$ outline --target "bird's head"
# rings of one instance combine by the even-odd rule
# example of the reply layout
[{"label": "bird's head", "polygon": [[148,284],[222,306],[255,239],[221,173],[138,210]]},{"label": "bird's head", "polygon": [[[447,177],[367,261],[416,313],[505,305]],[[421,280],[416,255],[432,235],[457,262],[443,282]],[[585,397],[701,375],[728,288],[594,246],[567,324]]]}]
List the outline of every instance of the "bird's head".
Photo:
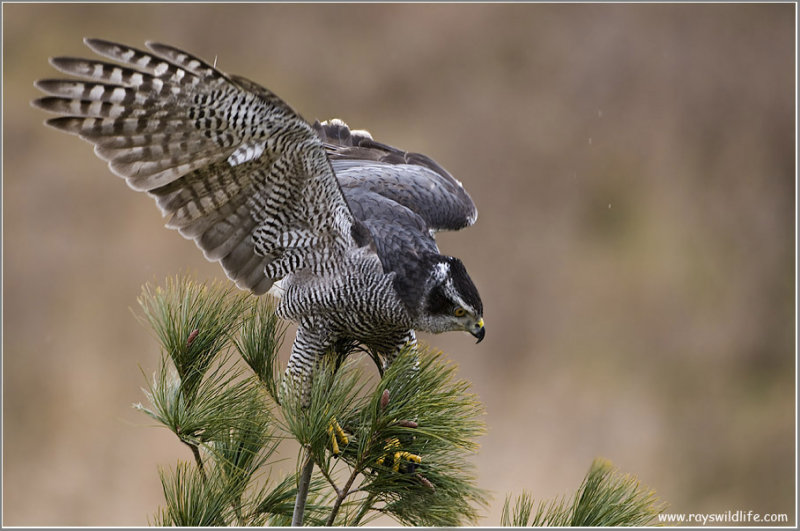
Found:
[{"label": "bird's head", "polygon": [[477,338],[479,343],[485,337],[485,331],[483,317],[483,305],[477,290],[461,261],[455,257],[441,256],[431,267],[426,285],[426,293],[422,300],[421,317],[421,329],[436,333],[450,331],[465,330]]}]

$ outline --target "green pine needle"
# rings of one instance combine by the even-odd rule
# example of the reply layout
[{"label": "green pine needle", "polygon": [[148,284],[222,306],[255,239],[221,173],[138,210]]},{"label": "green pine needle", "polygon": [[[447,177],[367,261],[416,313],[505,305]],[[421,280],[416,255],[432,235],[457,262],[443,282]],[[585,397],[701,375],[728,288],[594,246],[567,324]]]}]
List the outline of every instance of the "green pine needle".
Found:
[{"label": "green pine needle", "polygon": [[263,407],[263,401],[253,401],[244,405],[247,414],[230,419],[230,428],[206,446],[230,492],[239,499],[260,469],[266,465],[278,447],[278,441],[274,435],[271,416]]},{"label": "green pine needle", "polygon": [[277,403],[279,399],[277,382],[281,379],[277,369],[276,356],[283,341],[286,325],[280,321],[275,312],[275,306],[271,299],[261,298],[256,301],[244,316],[239,336],[234,341],[237,349],[242,357],[266,388],[273,400]]},{"label": "green pine needle", "polygon": [[[354,352],[364,350],[353,344],[339,344],[320,360],[311,383],[310,405],[301,408],[301,390],[291,378],[284,377],[277,356],[285,330],[271,301],[248,296],[216,282],[207,287],[189,279],[169,279],[163,287],[146,286],[138,302],[163,347],[161,363],[145,393],[150,405],[134,405],[173,432],[192,449],[194,463],[179,462],[173,470],[159,470],[166,504],[155,515],[154,524],[176,526],[254,526],[291,524],[300,480],[297,472],[277,482],[269,481],[271,458],[283,439],[292,438],[301,443],[298,464],[310,453],[316,473],[311,476],[303,521],[305,525],[362,525],[385,513],[405,525],[444,527],[476,523],[488,494],[477,486],[472,459],[478,449],[477,439],[485,432],[483,408],[467,382],[456,378],[454,365],[424,349],[402,352],[377,382],[363,375]],[[663,509],[653,492],[641,487],[634,478],[619,473],[605,460],[596,460],[573,498],[559,498],[537,505],[525,491],[513,502],[507,497],[502,516],[503,526],[637,526],[650,524]],[[348,439],[338,438],[340,454],[332,452],[331,426],[343,427]],[[415,454],[422,461],[412,465]]]},{"label": "green pine needle", "polygon": [[137,407],[170,429],[185,443],[193,445],[226,437],[232,427],[253,422],[254,408],[259,408],[262,415],[267,412],[260,389],[253,378],[245,378],[241,368],[230,364],[231,355],[227,353],[220,358],[220,363],[214,365],[206,371],[206,377],[196,385],[194,400],[190,401],[186,399],[181,381],[166,361],[162,359],[161,368],[154,376],[152,385],[145,392],[151,404],[151,408]]},{"label": "green pine needle", "polygon": [[576,498],[571,522],[572,526],[642,526],[648,524],[663,511],[663,505],[659,503],[654,491],[642,487],[636,478],[629,475],[623,475],[616,471],[610,462],[602,459],[596,459]]},{"label": "green pine needle", "polygon": [[565,526],[590,527],[611,526],[617,527],[628,526],[644,526],[652,523],[665,510],[665,505],[659,501],[654,492],[642,486],[634,477],[619,473],[608,460],[596,459],[593,463],[583,482],[570,502],[565,498],[557,498],[545,503],[539,503],[534,510],[534,501],[530,494],[525,492],[517,498],[512,509],[510,496],[506,498],[501,519],[501,525],[518,527]]},{"label": "green pine needle", "polygon": [[152,327],[165,350],[169,355],[177,371],[182,393],[188,404],[193,401],[199,385],[214,358],[226,345],[233,330],[237,327],[248,300],[245,293],[234,293],[231,286],[216,282],[208,286],[196,282],[188,278],[167,279],[165,288],[146,285],[138,301],[144,313],[144,318]]},{"label": "green pine needle", "polygon": [[221,484],[213,480],[206,480],[197,469],[188,462],[179,462],[174,470],[168,471],[163,469],[159,470],[166,503],[156,515],[154,524],[161,526],[189,526],[193,527],[216,526],[228,525],[227,516],[230,504],[230,498]]}]

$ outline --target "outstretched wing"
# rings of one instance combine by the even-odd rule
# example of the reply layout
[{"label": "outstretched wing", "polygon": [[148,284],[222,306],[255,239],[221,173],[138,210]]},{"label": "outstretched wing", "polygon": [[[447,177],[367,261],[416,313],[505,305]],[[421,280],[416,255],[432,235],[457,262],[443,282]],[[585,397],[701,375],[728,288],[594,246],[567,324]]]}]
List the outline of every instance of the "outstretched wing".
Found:
[{"label": "outstretched wing", "polygon": [[171,215],[167,225],[196,242],[209,260],[221,262],[226,274],[240,286],[259,294],[266,292],[274,281],[303,267],[320,268],[353,244],[351,230],[353,219],[320,140],[313,128],[276,95],[247,79],[226,74],[190,54],[162,44],[146,43],[150,52],[96,39],[84,40],[94,52],[121,63],[61,57],[50,60],[55,68],[80,79],[49,79],[36,82],[36,86],[50,96],[35,100],[34,105],[62,116],[46,121],[53,127],[77,135],[95,145],[95,152],[134,189],[152,194],[165,215]]},{"label": "outstretched wing", "polygon": [[356,186],[364,190],[371,190],[411,210],[421,217],[430,230],[457,230],[472,225],[477,219],[477,210],[471,198],[462,185],[437,163],[425,155],[403,151],[376,141],[366,131],[352,130],[340,119],[322,123],[316,122],[314,128],[324,143],[335,172],[342,186]]}]

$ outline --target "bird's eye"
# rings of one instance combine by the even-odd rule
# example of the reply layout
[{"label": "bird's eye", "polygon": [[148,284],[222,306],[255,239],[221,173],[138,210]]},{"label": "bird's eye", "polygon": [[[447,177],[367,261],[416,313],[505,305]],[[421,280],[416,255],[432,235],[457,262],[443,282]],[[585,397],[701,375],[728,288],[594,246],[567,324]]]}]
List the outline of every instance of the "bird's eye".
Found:
[{"label": "bird's eye", "polygon": [[457,307],[453,312],[454,316],[458,317],[462,317],[467,314],[465,309],[461,307]]}]

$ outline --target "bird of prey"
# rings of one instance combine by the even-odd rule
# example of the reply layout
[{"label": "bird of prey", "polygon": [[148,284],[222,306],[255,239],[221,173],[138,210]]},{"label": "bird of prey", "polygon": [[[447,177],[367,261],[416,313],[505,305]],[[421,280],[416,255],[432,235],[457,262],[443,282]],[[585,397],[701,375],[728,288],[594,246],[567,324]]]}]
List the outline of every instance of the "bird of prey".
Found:
[{"label": "bird of prey", "polygon": [[461,260],[440,253],[433,236],[437,230],[457,230],[475,223],[478,214],[473,202],[459,181],[426,155],[407,152],[374,140],[367,131],[350,129],[342,120],[308,123],[273,92],[243,77],[226,74],[201,59],[168,45],[147,42],[147,51],[97,39],[85,39],[87,47],[112,61],[63,57],[50,59],[55,68],[76,78],[39,80],[34,85],[49,96],[34,100],[36,106],[59,115],[45,123],[93,143],[95,151],[132,189],[149,193],[169,220],[167,226],[194,240],[208,260],[220,262],[227,276],[256,295],[272,289],[280,296],[278,315],[299,324],[287,370],[307,395],[316,360],[340,342],[358,343],[378,355],[386,368],[407,345],[416,346],[415,329],[434,333],[463,330],[482,340],[485,334],[482,301]]}]

